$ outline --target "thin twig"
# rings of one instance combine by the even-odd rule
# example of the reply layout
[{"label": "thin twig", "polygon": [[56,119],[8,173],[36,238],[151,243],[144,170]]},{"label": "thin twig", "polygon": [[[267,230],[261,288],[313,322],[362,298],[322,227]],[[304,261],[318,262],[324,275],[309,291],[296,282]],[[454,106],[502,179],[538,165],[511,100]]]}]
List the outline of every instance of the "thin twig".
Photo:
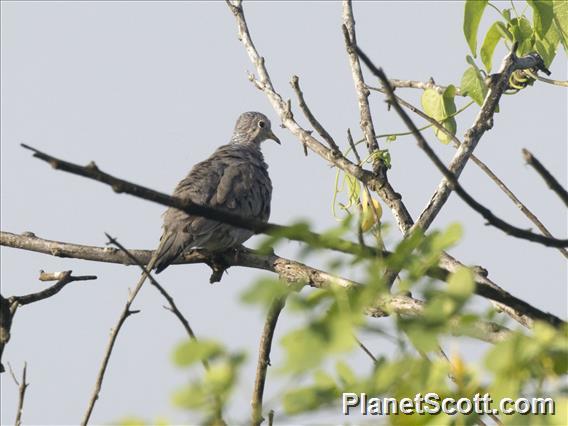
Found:
[{"label": "thin twig", "polygon": [[[424,90],[431,89],[435,90],[440,94],[444,92],[447,88],[447,86],[437,85],[432,78],[426,82],[413,80],[391,79],[390,78],[389,82],[393,88],[411,88]],[[456,96],[465,96],[458,87],[456,90]]]},{"label": "thin twig", "polygon": [[[352,4],[350,0],[343,0],[343,22],[342,29],[347,53],[350,61],[353,79],[358,100],[360,116],[360,125],[367,142],[368,151],[371,155],[380,149],[375,135],[376,135],[370,109],[368,98],[370,93],[365,84],[361,67],[356,51],[357,45],[355,26],[355,21],[353,13]],[[374,170],[377,175],[380,168],[384,166],[380,160],[373,161]]]},{"label": "thin twig", "polygon": [[299,84],[299,77],[295,75],[292,78],[290,83],[295,92],[298,99],[298,103],[302,111],[312,126],[317,132],[327,143],[332,151],[337,155],[342,155],[340,150],[338,146],[334,140],[324,127],[320,123],[315,117],[307,105]]},{"label": "thin twig", "polygon": [[20,382],[18,381],[12,368],[9,363],[9,370],[11,375],[19,390],[18,395],[18,403],[15,421],[15,426],[20,426],[22,423],[21,419],[22,419],[24,403],[26,390],[29,385],[27,381],[27,362],[25,362],[22,373],[22,377]]},{"label": "thin twig", "polygon": [[377,359],[367,347],[356,337],[355,338],[355,339],[360,347],[373,361],[375,364],[377,361]]},{"label": "thin twig", "polygon": [[[134,262],[141,268],[143,275],[147,276],[151,283],[160,293],[168,301],[169,307],[164,306],[165,309],[173,313],[179,320],[186,331],[190,339],[196,341],[198,340],[193,330],[188,321],[178,308],[173,298],[155,278],[144,264],[140,263],[132,253],[127,249],[116,239],[105,233],[109,241],[109,244],[112,244],[119,248],[126,256]],[[222,405],[218,396],[214,396],[215,400],[215,413],[217,417],[216,419],[218,424],[226,424],[222,417]],[[209,362],[204,358],[201,362],[205,370],[209,371]]]},{"label": "thin twig", "polygon": [[274,333],[278,318],[285,304],[286,297],[278,297],[273,300],[269,308],[260,341],[259,348],[259,353],[256,371],[256,375],[251,403],[252,409],[252,425],[258,426],[263,422],[262,409],[264,389],[266,380],[267,369],[270,364],[270,354]]},{"label": "thin twig", "polygon": [[[103,381],[113,348],[121,328],[128,317],[133,314],[139,313],[139,310],[131,310],[130,308],[134,300],[139,292],[147,277],[147,273],[143,273],[136,286],[133,291],[130,292],[124,307],[115,326],[112,330],[111,333],[96,380],[94,389],[88,404],[88,406],[82,421],[81,424],[83,426],[87,425],[92,414],[96,401],[98,400]],[[147,267],[151,270],[153,265],[152,259]]]},{"label": "thin twig", "polygon": [[72,276],[72,270],[54,273],[46,273],[41,270],[39,279],[45,281],[58,280],[57,283],[41,291],[35,293],[19,296],[13,296],[11,300],[16,302],[21,306],[36,302],[51,297],[59,292],[68,284],[75,281],[84,281],[97,279],[97,276],[93,275],[77,276]]},{"label": "thin twig", "polygon": [[562,87],[568,87],[568,81],[551,79],[540,76],[534,73],[529,70],[524,71],[532,77],[540,81],[545,83]]},{"label": "thin twig", "polygon": [[[173,298],[155,278],[143,263],[139,262],[137,258],[116,239],[105,233],[109,241],[109,243],[115,245],[120,250],[140,268],[144,274],[147,274],[151,284],[158,290],[163,297],[167,300],[169,307],[164,306],[164,308],[174,314],[178,319],[187,333],[190,339],[197,341],[197,338],[187,319],[178,308]],[[203,360],[202,364],[207,371],[209,367],[207,360]]]},{"label": "thin twig", "polygon": [[389,100],[409,129],[413,131],[419,147],[423,150],[444,176],[454,190],[469,206],[480,214],[492,225],[508,234],[518,238],[539,243],[551,247],[568,247],[568,239],[563,240],[544,236],[514,226],[495,216],[492,212],[469,195],[458,182],[456,174],[447,168],[430,147],[419,131],[414,123],[398,103],[383,71],[377,68],[361,50],[357,48],[359,54],[365,63],[378,78],[382,81],[387,91]]},{"label": "thin twig", "polygon": [[[481,160],[472,153],[470,157],[473,162],[491,179],[495,182],[495,183],[531,222],[540,230],[542,234],[549,237],[553,237],[551,233],[532,211],[520,200],[498,176]],[[459,147],[462,143],[455,135],[450,132],[439,122],[426,114],[418,108],[395,94],[394,96],[401,105],[412,111],[433,125],[437,129],[445,134],[452,139],[454,146]],[[568,251],[564,248],[558,248],[564,257],[568,258]],[[384,89],[367,86],[372,90],[385,93]]]},{"label": "thin twig", "polygon": [[568,193],[557,180],[545,167],[531,152],[524,148],[522,151],[524,158],[528,165],[534,168],[535,170],[541,177],[552,191],[556,193],[564,203],[568,207]]}]

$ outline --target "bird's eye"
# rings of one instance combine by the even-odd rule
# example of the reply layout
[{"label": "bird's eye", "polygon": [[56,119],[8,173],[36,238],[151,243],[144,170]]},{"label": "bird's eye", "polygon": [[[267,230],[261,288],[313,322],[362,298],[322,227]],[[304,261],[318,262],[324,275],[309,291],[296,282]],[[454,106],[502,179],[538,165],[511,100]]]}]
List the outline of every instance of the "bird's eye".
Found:
[{"label": "bird's eye", "polygon": [[265,122],[261,120],[261,121],[258,122],[258,126],[261,128],[264,128],[266,124]]}]

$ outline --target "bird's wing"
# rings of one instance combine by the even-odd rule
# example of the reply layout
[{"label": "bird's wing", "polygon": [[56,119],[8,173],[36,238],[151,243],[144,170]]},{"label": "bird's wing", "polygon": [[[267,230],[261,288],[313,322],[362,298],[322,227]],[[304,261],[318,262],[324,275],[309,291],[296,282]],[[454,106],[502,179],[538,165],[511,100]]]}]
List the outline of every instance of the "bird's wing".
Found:
[{"label": "bird's wing", "polygon": [[[261,157],[256,158],[249,153],[234,149],[234,146],[228,145],[220,148],[208,159],[195,165],[186,178],[181,181],[174,191],[174,195],[184,199],[189,199],[195,203],[204,205],[247,217],[252,217],[267,221],[270,213],[271,186],[265,164]],[[169,265],[188,247],[200,247],[210,245],[212,236],[216,234],[220,227],[226,226],[219,222],[201,217],[189,215],[176,209],[170,208],[164,213],[164,230],[158,251],[158,259],[155,270],[159,272]]]}]

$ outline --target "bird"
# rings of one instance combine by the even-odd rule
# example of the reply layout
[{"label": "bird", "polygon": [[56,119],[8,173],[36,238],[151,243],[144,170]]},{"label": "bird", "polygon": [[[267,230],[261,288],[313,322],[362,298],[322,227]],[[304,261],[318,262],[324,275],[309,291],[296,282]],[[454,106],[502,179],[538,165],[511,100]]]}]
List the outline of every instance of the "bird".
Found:
[{"label": "bird", "polygon": [[[272,132],[270,120],[261,112],[244,112],[238,118],[230,142],[217,148],[209,158],[194,165],[187,176],[179,182],[172,195],[181,199],[241,216],[267,222],[270,215],[272,185],[261,149],[261,143],[269,139],[281,144],[279,138]],[[155,269],[155,273],[160,273],[177,259],[184,251],[194,248],[205,249],[213,253],[218,253],[241,245],[253,235],[252,231],[199,216],[190,215],[180,210],[170,207],[163,213],[163,230],[159,245],[147,266],[148,271]]]}]

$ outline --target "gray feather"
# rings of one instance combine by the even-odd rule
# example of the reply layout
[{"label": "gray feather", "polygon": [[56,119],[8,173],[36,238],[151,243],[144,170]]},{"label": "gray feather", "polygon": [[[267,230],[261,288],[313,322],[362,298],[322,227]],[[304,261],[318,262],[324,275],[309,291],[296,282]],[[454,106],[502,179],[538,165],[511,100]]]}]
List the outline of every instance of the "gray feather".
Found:
[{"label": "gray feather", "polygon": [[[250,112],[240,116],[230,143],[220,147],[207,159],[195,165],[186,178],[179,182],[173,195],[200,204],[242,216],[269,221],[272,186],[260,147],[261,142],[269,138],[277,140],[270,128],[270,122],[262,113]],[[186,250],[193,248],[203,248],[213,252],[219,252],[240,245],[254,234],[250,231],[201,217],[193,216],[169,207],[163,216],[163,232],[159,247],[156,251],[156,272],[159,273],[174,261]]]}]

